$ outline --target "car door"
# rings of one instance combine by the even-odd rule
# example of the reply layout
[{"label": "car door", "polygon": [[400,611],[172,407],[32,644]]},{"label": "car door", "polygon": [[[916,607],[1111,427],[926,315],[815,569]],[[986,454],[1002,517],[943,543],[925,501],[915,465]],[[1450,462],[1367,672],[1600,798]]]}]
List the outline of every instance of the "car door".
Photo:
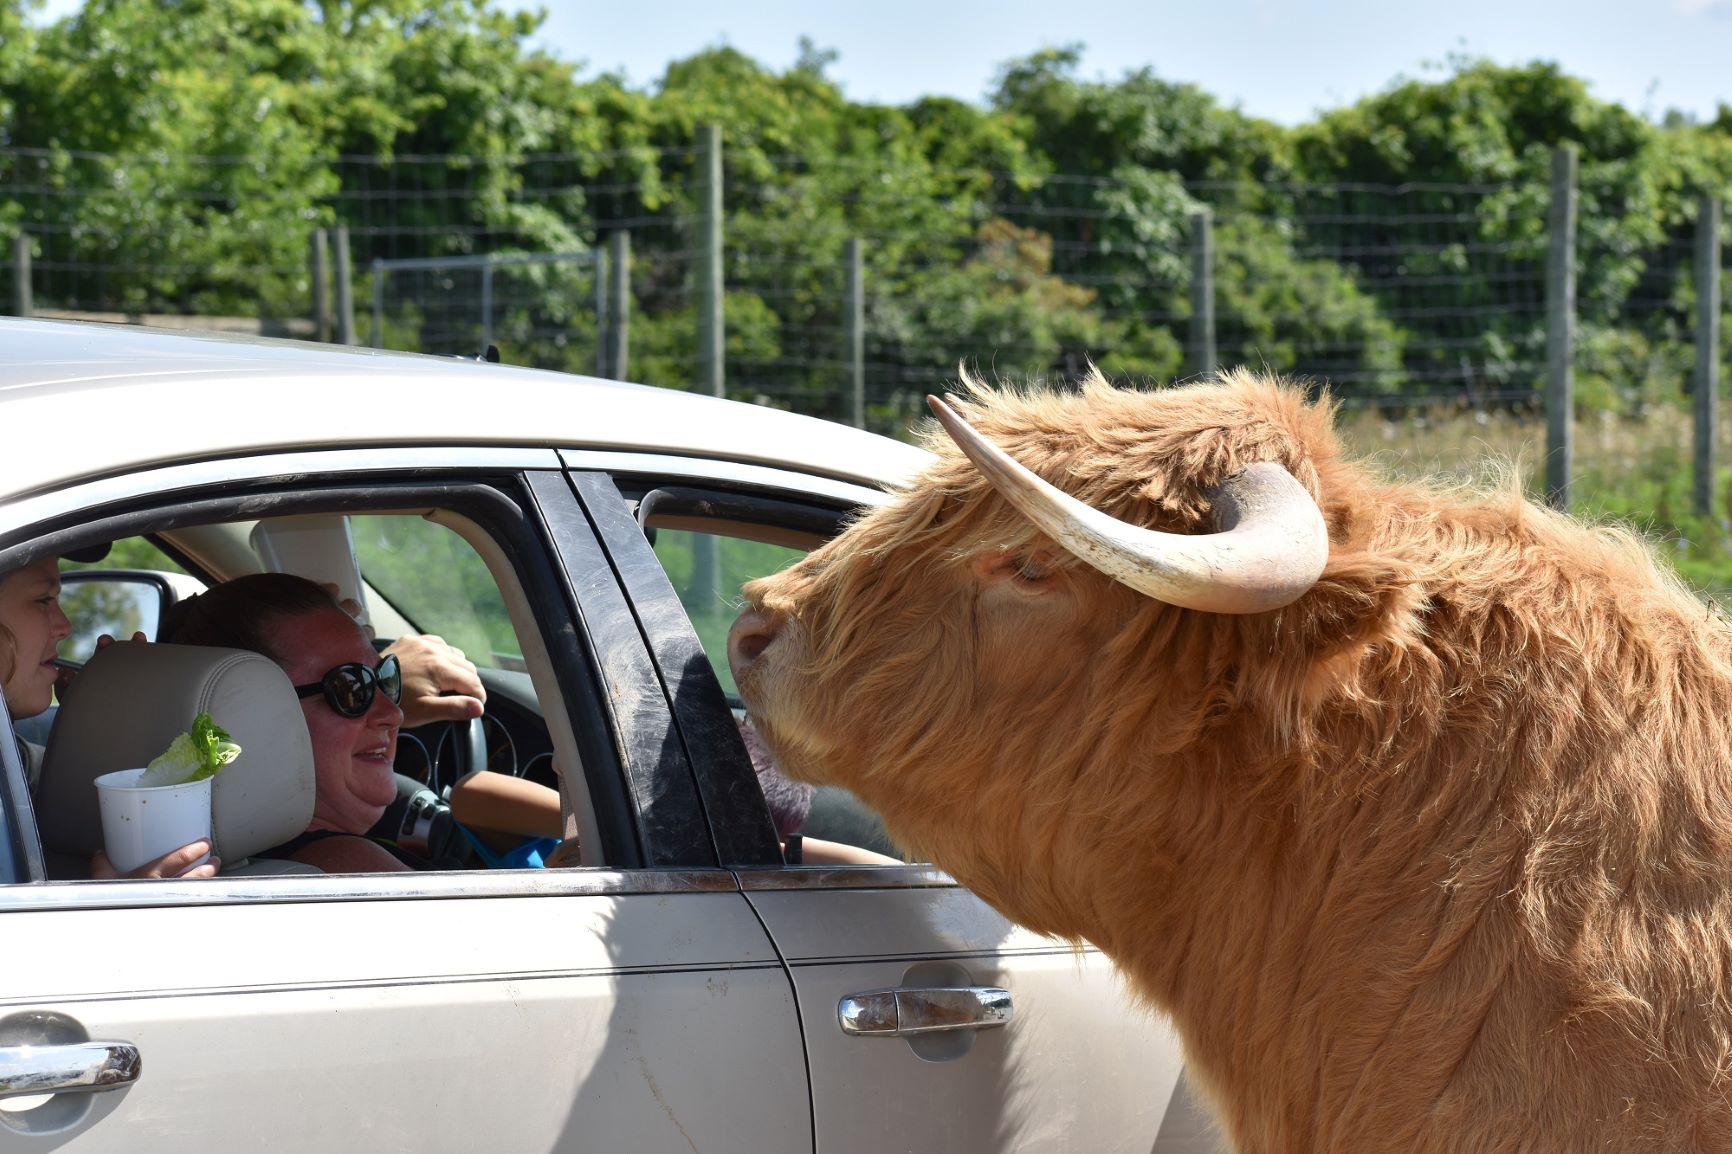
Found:
[{"label": "car door", "polygon": [[[792,971],[811,1079],[816,1146],[820,1154],[898,1150],[989,1151],[1211,1149],[1182,1091],[1179,1043],[1159,1017],[1129,1001],[1111,964],[1093,947],[1076,948],[1017,929],[941,872],[924,865],[816,868],[759,857],[725,857]],[[721,641],[738,601],[738,583],[798,556],[800,540],[833,530],[855,493],[754,467],[694,477],[704,467],[693,463],[685,475],[579,475],[576,485],[641,618],[661,622],[651,647],[669,683],[683,686],[674,717],[685,728],[710,820],[741,820],[732,782],[752,772],[732,727]],[[820,791],[828,837],[874,841],[873,816]]]},{"label": "car door", "polygon": [[690,763],[677,741],[649,650],[552,453],[407,449],[239,460],[165,468],[83,489],[13,506],[0,524],[0,571],[28,549],[63,551],[75,538],[106,539],[200,519],[357,509],[429,510],[481,531],[474,543],[531,615],[517,622],[562,756],[579,767],[597,843],[584,851],[595,867],[375,875],[239,877],[200,881],[47,882],[22,761],[0,710],[0,937],[0,1151],[334,1150],[791,1151],[812,1149],[811,1115],[797,1000],[773,944],[733,873],[720,868]]}]

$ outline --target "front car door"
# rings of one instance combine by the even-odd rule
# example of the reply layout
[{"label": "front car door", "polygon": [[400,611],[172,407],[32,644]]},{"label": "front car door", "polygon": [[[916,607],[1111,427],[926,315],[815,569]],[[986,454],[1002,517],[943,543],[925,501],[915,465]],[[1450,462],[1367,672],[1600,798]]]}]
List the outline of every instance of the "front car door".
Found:
[{"label": "front car door", "polygon": [[[816,1147],[821,1154],[885,1151],[1211,1150],[1215,1146],[1184,1094],[1177,1039],[1156,1015],[1131,1003],[1105,957],[1017,929],[945,875],[925,865],[826,868],[786,865],[754,844],[726,858],[792,971],[811,1076]],[[684,462],[622,469],[618,461],[567,453],[570,466],[611,464],[614,474],[575,471],[574,484],[641,618],[662,623],[651,645],[667,684],[680,686],[675,706],[712,822],[739,809],[729,785],[751,772],[732,726],[722,642],[742,581],[784,565],[833,530],[853,505],[880,499],[871,492],[760,468]],[[807,831],[843,841],[875,842],[874,818],[850,799],[821,793]],[[842,1010],[881,1005],[901,994],[903,1018],[868,1034],[844,1031]],[[911,1009],[935,999],[937,1015],[961,1014],[961,1028],[919,1033]],[[991,1002],[926,991],[1008,991],[1012,1018],[1002,1026]]]},{"label": "front car door", "polygon": [[[166,468],[17,501],[0,524],[0,570],[30,554],[181,525],[274,513],[415,511],[463,526],[518,610],[516,625],[556,751],[580,772],[586,868],[221,878],[207,881],[48,881],[19,750],[0,710],[0,936],[0,1086],[39,1093],[0,1098],[0,1152],[243,1150],[811,1150],[813,1126],[796,997],[771,939],[733,873],[720,868],[689,759],[676,741],[650,653],[552,452],[450,449],[315,453]],[[109,1083],[95,1093],[73,1084],[90,1076]]]}]

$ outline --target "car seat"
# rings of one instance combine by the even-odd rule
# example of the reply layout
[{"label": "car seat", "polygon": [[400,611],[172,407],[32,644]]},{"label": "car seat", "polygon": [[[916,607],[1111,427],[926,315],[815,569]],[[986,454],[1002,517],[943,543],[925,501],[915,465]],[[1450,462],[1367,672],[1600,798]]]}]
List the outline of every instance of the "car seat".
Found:
[{"label": "car seat", "polygon": [[206,712],[243,748],[236,760],[218,772],[212,784],[213,847],[222,862],[222,875],[321,872],[295,862],[250,857],[303,833],[312,818],[315,790],[313,755],[305,718],[289,678],[276,663],[259,654],[240,650],[126,641],[102,648],[83,668],[63,701],[47,744],[35,800],[37,820],[50,878],[86,878],[90,856],[104,844],[95,778],[110,771],[146,765],[190,727],[197,713]]}]

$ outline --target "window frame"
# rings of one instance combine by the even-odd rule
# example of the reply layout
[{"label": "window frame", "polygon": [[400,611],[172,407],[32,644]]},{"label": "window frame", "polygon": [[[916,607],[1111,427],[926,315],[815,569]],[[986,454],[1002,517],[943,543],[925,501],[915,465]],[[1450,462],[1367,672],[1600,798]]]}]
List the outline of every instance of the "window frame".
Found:
[{"label": "window frame", "polygon": [[[679,597],[636,516],[645,495],[661,493],[646,519],[671,518],[685,531],[730,535],[697,527],[706,520],[720,526],[762,525],[773,537],[788,529],[790,516],[798,523],[791,532],[802,534],[838,533],[866,504],[887,499],[883,493],[870,493],[865,501],[853,502],[830,491],[811,492],[797,487],[805,478],[783,474],[781,487],[765,483],[773,478],[769,471],[754,467],[745,483],[727,473],[705,477],[694,471],[642,473],[614,477],[614,489],[625,504],[626,516],[613,518],[601,529],[604,542],[619,555],[636,560],[622,576],[622,583],[643,615],[660,620],[669,660],[688,662],[694,653],[701,671],[688,676],[694,688],[692,707],[701,704],[707,715],[696,720],[703,736],[688,736],[687,744],[696,750],[694,766],[711,821],[743,820],[741,810],[749,806],[760,816],[774,842],[774,827],[742,742],[732,724],[732,712]],[[755,862],[723,857],[724,864],[734,866],[743,891],[890,888],[954,888],[954,878],[929,864],[812,867],[786,865],[778,849]],[[734,780],[741,771],[749,773],[753,789],[728,792],[716,783]],[[676,724],[692,724],[694,708],[676,712]],[[715,735],[716,713],[728,719],[726,735]]]},{"label": "window frame", "polygon": [[572,471],[569,475],[573,489],[591,522],[620,589],[624,606],[639,629],[671,720],[670,732],[677,740],[696,783],[704,820],[718,863],[727,866],[759,867],[781,863],[781,849],[770,814],[725,696],[673,587],[635,517],[635,501],[627,497],[614,478],[602,472]]},{"label": "window frame", "polygon": [[[527,454],[506,452],[500,467],[476,467],[426,467],[437,451],[316,454],[325,467],[312,474],[293,466],[303,454],[248,459],[242,479],[222,469],[178,466],[131,475],[125,496],[113,500],[113,478],[87,487],[93,503],[79,507],[80,486],[54,493],[54,513],[38,524],[13,524],[0,533],[0,568],[85,544],[197,523],[303,512],[375,512],[394,508],[437,507],[461,514],[484,528],[504,553],[531,604],[583,759],[587,791],[601,835],[605,874],[649,868],[714,869],[714,851],[706,828],[701,844],[671,847],[658,840],[667,825],[650,820],[645,796],[633,787],[645,777],[626,770],[636,747],[622,736],[601,683],[604,669],[581,622],[592,614],[592,590],[585,590],[562,563],[571,541],[594,536],[551,453],[534,454],[539,469],[518,467]],[[6,843],[4,881],[20,888],[46,882],[41,846],[10,719],[0,712],[0,803]],[[688,765],[676,764],[649,782],[661,814],[683,807],[701,824],[701,810]],[[540,871],[470,871],[520,879],[485,883],[484,887],[546,891]],[[196,882],[203,900],[224,900],[221,891],[257,889],[237,883],[266,881],[279,888],[293,877]],[[423,875],[425,887],[467,889],[460,875]],[[379,879],[350,879],[338,888],[379,896]],[[190,472],[204,474],[193,484],[153,484]],[[392,456],[412,457],[414,468],[390,468]],[[127,883],[150,890],[176,883]]]}]

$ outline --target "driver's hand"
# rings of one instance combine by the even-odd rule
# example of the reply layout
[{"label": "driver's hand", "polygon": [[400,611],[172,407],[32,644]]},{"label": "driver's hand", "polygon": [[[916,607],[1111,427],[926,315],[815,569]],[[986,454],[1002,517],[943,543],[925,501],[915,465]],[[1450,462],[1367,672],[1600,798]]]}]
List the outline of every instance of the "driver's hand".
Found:
[{"label": "driver's hand", "polygon": [[405,729],[438,721],[464,721],[480,717],[484,711],[486,694],[475,665],[459,650],[435,635],[412,635],[395,640],[384,652],[397,656],[402,670],[402,707]]},{"label": "driver's hand", "polygon": [[[57,667],[55,690],[57,699],[63,700],[82,668],[82,664],[70,667],[63,665]],[[105,633],[98,637],[95,648],[99,651],[115,643],[115,638]],[[133,634],[131,640],[142,643],[147,642],[147,637],[141,630]]]}]

